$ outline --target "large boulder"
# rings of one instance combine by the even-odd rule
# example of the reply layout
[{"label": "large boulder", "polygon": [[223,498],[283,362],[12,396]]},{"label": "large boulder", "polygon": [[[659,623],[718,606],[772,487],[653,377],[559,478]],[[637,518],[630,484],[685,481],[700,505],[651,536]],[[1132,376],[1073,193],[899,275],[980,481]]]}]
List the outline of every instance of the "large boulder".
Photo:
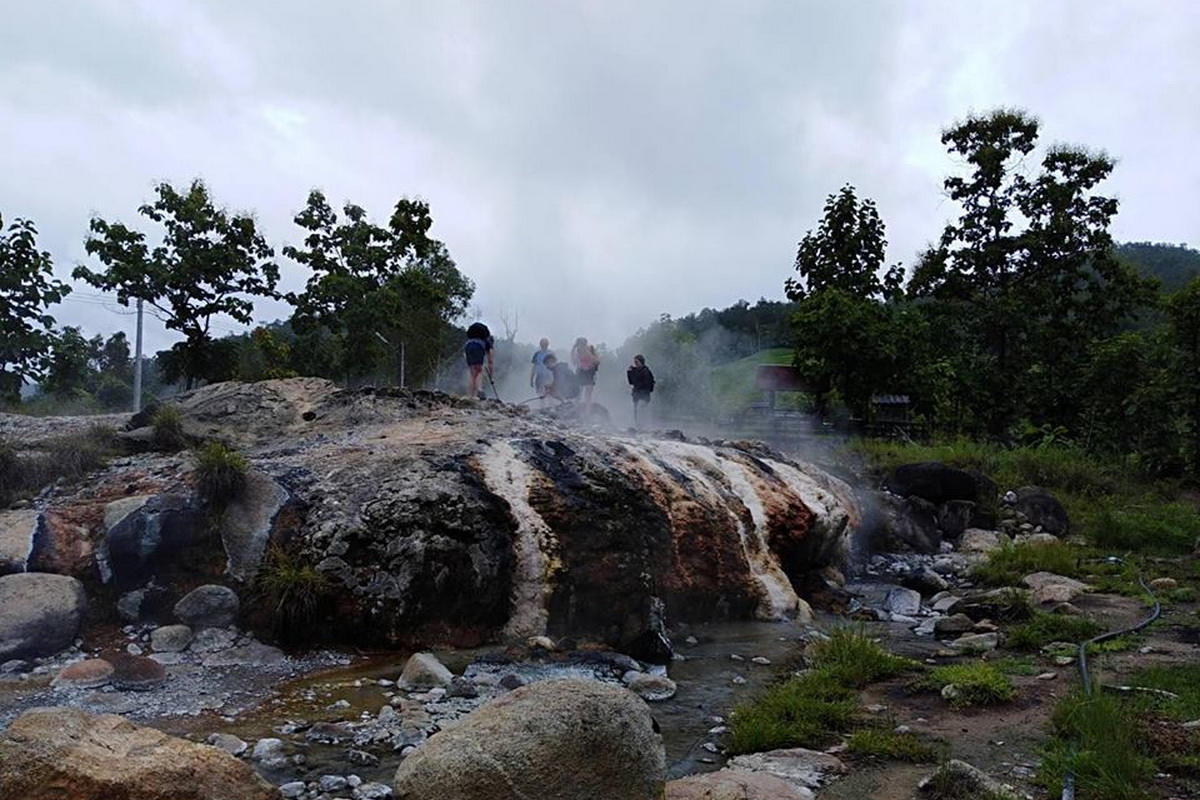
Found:
[{"label": "large boulder", "polygon": [[939,552],[942,536],[938,521],[938,509],[933,504],[916,496],[904,497],[885,493],[880,496],[881,519],[879,528],[872,537],[877,550],[892,552],[914,552],[924,554],[933,554]]},{"label": "large boulder", "polygon": [[1047,491],[1038,487],[1027,486],[1015,489],[1012,505],[1016,512],[1035,528],[1041,527],[1042,531],[1060,537],[1066,536],[1070,529],[1069,517],[1061,502]]},{"label": "large boulder", "polygon": [[915,496],[937,505],[953,500],[978,501],[980,497],[980,482],[975,474],[938,462],[922,462],[899,465],[886,478],[885,487],[894,494],[904,497]]},{"label": "large boulder", "polygon": [[691,775],[666,783],[666,800],[812,800],[815,796],[811,790],[793,785],[770,773],[728,769],[724,769],[714,772]]},{"label": "large boulder", "polygon": [[130,722],[113,715],[94,715],[71,708],[38,708],[20,715],[0,737],[0,797],[28,800],[224,800],[278,800],[278,790],[258,777],[249,766],[215,747],[196,744]]},{"label": "large boulder", "polygon": [[69,647],[79,633],[86,607],[86,594],[81,582],[68,576],[39,573],[18,573],[0,577],[0,661],[55,654]]},{"label": "large boulder", "polygon": [[32,509],[0,511],[0,575],[26,571],[39,522],[39,513]]},{"label": "large boulder", "polygon": [[435,797],[463,800],[595,800],[659,800],[665,786],[665,753],[646,704],[627,690],[589,681],[564,680],[537,682],[515,690],[489,703],[426,741],[402,762],[395,775],[395,800],[424,800]]},{"label": "large boulder", "polygon": [[222,585],[209,584],[198,587],[183,597],[174,607],[175,614],[182,623],[193,628],[225,627],[235,622],[239,609],[239,598],[233,590]]}]

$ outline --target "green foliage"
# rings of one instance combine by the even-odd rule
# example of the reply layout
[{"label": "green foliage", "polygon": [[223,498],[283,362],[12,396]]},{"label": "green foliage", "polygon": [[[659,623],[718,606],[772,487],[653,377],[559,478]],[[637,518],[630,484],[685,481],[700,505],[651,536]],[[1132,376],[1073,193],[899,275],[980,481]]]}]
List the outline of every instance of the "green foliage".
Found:
[{"label": "green foliage", "polygon": [[244,488],[250,464],[244,456],[219,441],[208,441],[195,452],[195,475],[197,492],[205,502],[217,507],[222,507],[237,497]]},{"label": "green foliage", "polygon": [[1064,543],[1031,544],[1025,543],[1015,544],[1005,541],[999,549],[991,552],[985,561],[977,565],[972,572],[973,577],[985,583],[997,586],[1018,586],[1024,576],[1034,572],[1045,571],[1071,577],[1079,574],[1080,549]]},{"label": "green foliage", "polygon": [[1200,664],[1186,663],[1184,664],[1164,664],[1145,667],[1132,674],[1127,681],[1129,685],[1163,690],[1178,695],[1178,699],[1152,698],[1156,710],[1167,718],[1182,721],[1200,719]]},{"label": "green foliage", "polygon": [[1165,292],[1175,292],[1200,275],[1200,251],[1181,244],[1143,242],[1122,243],[1116,246],[1115,252],[1118,257],[1135,266],[1142,275],[1159,279]]},{"label": "green foliage", "polygon": [[1078,796],[1100,800],[1134,800],[1151,796],[1145,787],[1156,770],[1153,762],[1139,747],[1139,727],[1135,713],[1117,699],[1101,694],[1089,697],[1077,691],[1063,699],[1056,708],[1052,717],[1052,724],[1056,737],[1044,752],[1037,780],[1054,796],[1061,794],[1063,777],[1068,769],[1074,772]]},{"label": "green foliage", "polygon": [[44,372],[46,351],[52,340],[53,318],[45,310],[66,296],[70,290],[66,285],[52,278],[52,263],[49,252],[37,250],[35,225],[30,221],[18,218],[6,228],[0,214],[0,404],[15,404],[20,402],[20,390],[24,382],[40,378]]},{"label": "green foliage", "polygon": [[96,424],[83,432],[54,437],[38,443],[36,448],[19,453],[8,443],[0,441],[0,507],[5,507],[15,500],[33,495],[58,480],[73,481],[104,466],[119,450],[113,429]]},{"label": "green foliage", "polygon": [[815,642],[810,646],[807,654],[817,668],[834,674],[848,686],[860,687],[910,671],[919,667],[916,662],[890,653],[881,647],[862,627],[842,627],[832,630],[827,640]]},{"label": "green foliage", "polygon": [[836,741],[842,732],[850,726],[857,708],[856,692],[831,671],[822,669],[803,673],[769,689],[759,698],[736,708],[731,715],[729,753],[734,754],[757,752],[788,747],[820,747]]},{"label": "green foliage", "polygon": [[1138,502],[1123,498],[1104,498],[1089,506],[1084,513],[1089,538],[1095,546],[1117,552],[1131,551],[1175,555],[1190,553],[1200,533],[1200,518],[1191,504],[1162,502],[1159,498],[1144,497]]},{"label": "green foliage", "polygon": [[314,634],[313,624],[317,619],[323,605],[333,593],[333,584],[324,573],[318,570],[310,558],[297,548],[275,544],[269,547],[255,579],[252,595],[253,601],[269,614],[276,635],[289,643],[300,643],[311,640]]},{"label": "green foliage", "polygon": [[932,762],[936,757],[936,750],[910,733],[897,733],[892,729],[880,726],[855,730],[848,739],[847,746],[849,752],[862,756],[917,763]]},{"label": "green foliage", "polygon": [[1094,621],[1083,617],[1038,612],[1030,621],[1014,626],[1007,634],[1007,645],[1016,650],[1036,651],[1053,642],[1067,642],[1078,643],[1097,635],[1104,629]]},{"label": "green foliage", "polygon": [[154,411],[151,421],[151,425],[153,429],[153,441],[156,448],[166,451],[172,451],[181,449],[187,445],[187,439],[183,431],[183,420],[182,413],[178,407],[170,404],[160,406]]},{"label": "green foliage", "polygon": [[400,342],[405,344],[408,377],[414,384],[433,373],[451,323],[465,312],[475,285],[458,270],[444,245],[427,235],[433,221],[427,203],[402,198],[396,205],[386,227],[369,222],[364,208],[347,203],[341,220],[320,191],[314,190],[294,222],[307,232],[303,247],[286,246],[284,253],[312,271],[303,293],[287,296],[297,310],[292,322],[299,334],[323,330],[337,340],[341,357],[338,362],[348,376],[371,375],[382,367],[390,371]]},{"label": "green foliage", "polygon": [[915,689],[940,691],[947,685],[954,685],[958,691],[950,701],[955,708],[994,705],[1010,701],[1017,693],[1009,676],[996,665],[985,661],[973,661],[965,663],[954,664],[937,667],[925,673],[912,683]]},{"label": "green foliage", "polygon": [[204,183],[197,179],[182,193],[165,181],[156,187],[157,200],[139,207],[139,213],[165,229],[160,245],[150,248],[143,233],[95,216],[85,248],[107,268],[101,273],[82,265],[73,270],[73,276],[101,289],[116,292],[119,303],[126,305],[138,298],[157,311],[168,328],[182,333],[187,339],[176,348],[179,367],[188,389],[199,379],[212,380],[214,376],[207,371],[211,361],[210,318],[224,314],[243,324],[250,324],[253,306],[247,296],[274,297],[279,268],[270,260],[274,255],[249,214],[231,214],[215,206]]}]

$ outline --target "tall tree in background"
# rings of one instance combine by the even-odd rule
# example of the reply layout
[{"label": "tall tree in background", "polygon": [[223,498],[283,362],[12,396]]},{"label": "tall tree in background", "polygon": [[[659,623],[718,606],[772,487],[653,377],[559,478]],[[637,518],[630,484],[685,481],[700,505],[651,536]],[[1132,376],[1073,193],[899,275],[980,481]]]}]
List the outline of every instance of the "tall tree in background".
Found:
[{"label": "tall tree in background", "polygon": [[406,199],[398,201],[386,227],[369,222],[364,208],[346,203],[341,220],[320,191],[311,191],[306,207],[295,217],[295,223],[308,232],[303,247],[285,247],[284,253],[313,271],[303,293],[288,296],[297,309],[292,325],[300,336],[328,336],[337,347],[344,377],[373,375],[382,365],[395,364],[400,348],[404,347],[408,380],[417,382],[433,371],[449,323],[463,314],[474,291],[473,283],[460,273],[443,244],[427,235],[433,221],[427,203]]},{"label": "tall tree in background", "polygon": [[795,364],[812,389],[819,413],[824,414],[831,399],[836,397],[860,417],[868,413],[873,392],[893,387],[900,372],[896,310],[885,303],[883,298],[897,295],[903,276],[898,265],[882,275],[886,246],[886,229],[872,200],[858,198],[853,187],[848,185],[828,197],[818,229],[808,232],[799,244],[795,265],[800,280],[791,277],[784,283],[788,298],[800,304],[792,319],[796,337]]},{"label": "tall tree in background", "polygon": [[211,318],[224,314],[245,325],[252,321],[252,296],[274,297],[279,276],[278,267],[270,260],[274,255],[249,214],[231,214],[215,206],[204,183],[197,179],[182,193],[166,182],[156,186],[157,201],[140,206],[139,213],[163,227],[162,243],[150,249],[144,233],[97,217],[92,219],[86,249],[107,268],[101,273],[80,265],[72,275],[106,291],[115,291],[121,305],[140,299],[157,311],[168,328],[182,333],[187,339],[171,349],[175,354],[174,368],[190,390],[198,379],[219,380],[213,366],[222,361],[212,353]]},{"label": "tall tree in background", "polygon": [[951,153],[965,159],[967,174],[948,177],[944,184],[948,196],[962,207],[958,219],[947,225],[937,245],[924,254],[908,286],[911,295],[939,301],[933,318],[939,340],[958,343],[955,368],[968,393],[967,400],[992,434],[1003,434],[1021,414],[1038,414],[1075,405],[1068,391],[1090,341],[1111,328],[1149,298],[1149,287],[1113,258],[1108,226],[1117,209],[1117,200],[1092,193],[1114,167],[1108,156],[1066,147],[1051,148],[1042,160],[1040,172],[1031,179],[1021,167],[1038,143],[1038,121],[1021,111],[999,110],[983,116],[973,116],[944,132],[942,141]]},{"label": "tall tree in background", "polygon": [[36,244],[36,228],[32,222],[18,218],[5,229],[0,215],[0,403],[19,403],[21,387],[25,381],[38,379],[42,374],[52,336],[54,318],[45,312],[49,306],[60,301],[71,289],[52,278],[52,262],[48,252],[38,250]]}]

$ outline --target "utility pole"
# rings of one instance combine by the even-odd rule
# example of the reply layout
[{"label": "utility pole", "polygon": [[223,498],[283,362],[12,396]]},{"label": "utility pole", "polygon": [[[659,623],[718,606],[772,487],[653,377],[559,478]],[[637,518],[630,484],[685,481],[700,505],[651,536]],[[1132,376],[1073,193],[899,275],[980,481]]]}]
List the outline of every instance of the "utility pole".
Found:
[{"label": "utility pole", "polygon": [[133,389],[133,413],[138,413],[141,409],[142,387],[142,358],[143,308],[143,300],[138,298],[136,307],[137,311]]},{"label": "utility pole", "polygon": [[405,388],[406,384],[406,341],[402,339],[400,346],[400,388]]}]

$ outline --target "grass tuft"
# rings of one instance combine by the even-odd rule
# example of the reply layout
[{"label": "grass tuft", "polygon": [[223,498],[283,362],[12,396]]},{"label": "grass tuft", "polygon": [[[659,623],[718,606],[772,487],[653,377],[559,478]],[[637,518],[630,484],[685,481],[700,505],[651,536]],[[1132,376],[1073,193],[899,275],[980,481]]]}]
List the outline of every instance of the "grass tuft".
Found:
[{"label": "grass tuft", "polygon": [[857,688],[919,668],[917,662],[895,655],[885,650],[863,629],[854,626],[834,629],[827,640],[810,645],[809,655],[816,668],[836,673],[845,684]]},{"label": "grass tuft", "polygon": [[978,581],[997,586],[1017,586],[1024,576],[1034,572],[1045,571],[1069,577],[1077,576],[1080,571],[1079,561],[1080,553],[1079,549],[1067,544],[1059,542],[1039,545],[1005,543],[998,549],[990,553],[986,561],[976,566],[972,574]]},{"label": "grass tuft", "polygon": [[738,754],[792,747],[821,747],[835,742],[850,725],[857,710],[857,693],[834,674],[825,670],[814,670],[791,678],[770,688],[760,697],[735,709],[730,718],[730,754]]},{"label": "grass tuft", "polygon": [[853,732],[847,742],[848,751],[857,755],[917,763],[925,763],[934,761],[937,754],[933,747],[910,733],[898,733],[891,729],[880,726],[859,729]]},{"label": "grass tuft", "polygon": [[1139,800],[1150,796],[1144,787],[1155,772],[1154,762],[1140,750],[1137,719],[1134,713],[1118,699],[1103,695],[1087,696],[1078,691],[1062,700],[1052,716],[1052,724],[1056,737],[1044,752],[1038,780],[1054,796],[1061,794],[1064,776],[1069,769],[1074,771],[1078,796],[1102,800]]},{"label": "grass tuft", "polygon": [[205,502],[218,507],[223,507],[238,496],[244,488],[249,467],[247,459],[241,454],[218,441],[209,441],[195,452],[195,465],[196,487],[200,496]]},{"label": "grass tuft", "polygon": [[302,643],[312,638],[312,623],[316,620],[322,605],[332,594],[333,584],[325,573],[319,571],[311,560],[296,548],[273,545],[268,548],[254,582],[253,600],[270,613],[275,634],[287,643]]},{"label": "grass tuft", "polygon": [[159,407],[154,413],[151,419],[151,426],[153,430],[153,443],[157,449],[171,452],[180,450],[187,446],[187,442],[182,423],[183,419],[181,410],[175,405],[167,404]]},{"label": "grass tuft", "polygon": [[959,690],[950,701],[952,705],[958,708],[1001,704],[1012,699],[1017,694],[1010,677],[995,665],[981,660],[965,663],[948,665],[934,668],[914,681],[912,685],[915,689],[940,691],[950,684]]},{"label": "grass tuft", "polygon": [[1007,645],[1014,650],[1037,651],[1053,642],[1064,642],[1079,643],[1100,633],[1103,629],[1099,624],[1087,618],[1039,612],[1029,621],[1015,626],[1007,632]]}]

